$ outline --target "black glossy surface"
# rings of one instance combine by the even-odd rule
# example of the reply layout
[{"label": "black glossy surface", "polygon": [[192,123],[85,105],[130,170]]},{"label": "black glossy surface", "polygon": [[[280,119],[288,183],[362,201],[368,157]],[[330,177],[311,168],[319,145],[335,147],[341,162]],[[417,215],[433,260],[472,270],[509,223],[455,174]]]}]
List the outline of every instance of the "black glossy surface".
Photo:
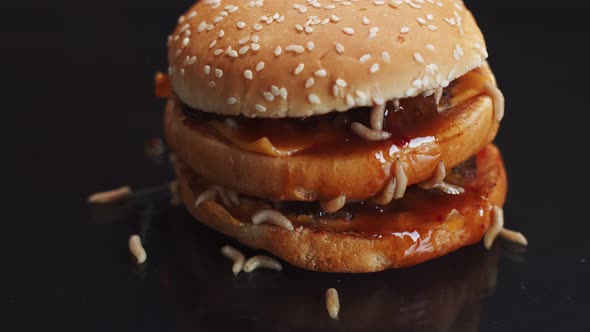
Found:
[{"label": "black glossy surface", "polygon": [[[193,222],[184,211],[154,206],[155,216],[131,214],[122,222],[110,222],[83,202],[89,193],[127,183],[139,188],[163,183],[171,177],[168,167],[148,161],[143,154],[143,140],[161,134],[162,102],[153,98],[152,73],[165,68],[165,39],[176,18],[191,1],[142,0],[72,1],[3,0],[0,45],[2,64],[2,181],[1,235],[3,316],[1,331],[182,331],[232,329],[294,330],[356,328],[407,331],[590,331],[590,250],[588,212],[589,186],[587,146],[588,68],[584,50],[590,30],[585,27],[590,6],[583,1],[469,1],[487,38],[492,65],[507,99],[507,114],[497,141],[504,155],[510,179],[510,190],[506,210],[507,224],[526,233],[531,245],[525,252],[519,247],[500,242],[491,253],[476,246],[413,269],[366,275],[327,275],[287,269],[281,273],[263,271],[232,278],[229,262],[218,254],[219,247],[229,241]],[[137,229],[137,220],[152,219],[153,223],[140,231],[146,233],[149,261],[142,270],[135,270],[127,253],[127,237]],[[330,321],[325,311],[323,297],[327,287],[339,288],[342,302],[341,321]]]}]

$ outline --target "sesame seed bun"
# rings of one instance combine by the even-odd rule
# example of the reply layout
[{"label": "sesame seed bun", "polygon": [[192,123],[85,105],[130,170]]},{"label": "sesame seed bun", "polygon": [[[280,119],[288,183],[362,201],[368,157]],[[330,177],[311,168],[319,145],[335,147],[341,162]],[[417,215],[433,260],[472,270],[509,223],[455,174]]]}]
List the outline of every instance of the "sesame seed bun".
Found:
[{"label": "sesame seed bun", "polygon": [[[184,170],[178,173],[181,195],[184,203],[189,211],[198,221],[251,247],[265,250],[298,267],[315,271],[356,273],[373,272],[394,268],[411,266],[449,253],[464,246],[479,242],[490,225],[492,206],[503,206],[506,193],[506,174],[499,151],[495,146],[489,145],[476,156],[477,174],[473,184],[477,189],[482,201],[473,206],[462,207],[463,217],[459,220],[450,220],[435,222],[420,219],[420,224],[409,224],[410,228],[421,228],[419,241],[397,234],[386,234],[379,236],[367,237],[349,232],[341,232],[297,225],[293,232],[277,226],[268,224],[254,225],[250,220],[234,218],[224,206],[215,201],[207,201],[196,207],[195,200],[199,193],[190,185],[192,173]],[[406,211],[404,217],[406,221],[416,217],[411,214],[420,215],[420,211]],[[242,201],[242,205],[250,203]]]},{"label": "sesame seed bun", "polygon": [[415,1],[351,1],[306,5],[298,1],[257,1],[243,2],[239,5],[226,5],[220,1],[200,1],[179,18],[179,23],[169,39],[169,72],[174,92],[184,103],[193,108],[222,115],[242,115],[250,117],[303,117],[335,111],[345,111],[356,106],[370,106],[377,100],[388,100],[416,96],[428,90],[445,86],[458,77],[483,64],[487,56],[484,39],[473,17],[460,1],[443,0]]}]

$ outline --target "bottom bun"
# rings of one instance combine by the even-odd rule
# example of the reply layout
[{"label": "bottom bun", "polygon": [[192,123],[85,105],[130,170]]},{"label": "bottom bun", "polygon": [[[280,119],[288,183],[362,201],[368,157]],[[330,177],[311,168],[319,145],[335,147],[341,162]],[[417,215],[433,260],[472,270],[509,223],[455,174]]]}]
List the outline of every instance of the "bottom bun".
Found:
[{"label": "bottom bun", "polygon": [[296,230],[292,231],[270,224],[253,225],[248,216],[261,207],[269,205],[261,199],[242,197],[240,208],[227,208],[217,201],[207,201],[196,207],[195,202],[200,193],[206,189],[188,167],[181,167],[178,175],[182,199],[190,213],[202,223],[250,247],[265,250],[300,268],[324,272],[364,273],[411,266],[447,254],[464,246],[479,242],[491,223],[493,206],[503,206],[506,193],[506,174],[500,153],[494,145],[489,145],[475,156],[475,173],[463,183],[467,193],[455,196],[436,192],[428,192],[414,187],[410,188],[403,199],[391,204],[397,204],[391,223],[378,214],[374,219],[383,224],[383,229],[373,221],[368,234],[361,225],[355,225],[354,221],[337,223],[311,222],[302,216],[284,213],[293,223]]}]

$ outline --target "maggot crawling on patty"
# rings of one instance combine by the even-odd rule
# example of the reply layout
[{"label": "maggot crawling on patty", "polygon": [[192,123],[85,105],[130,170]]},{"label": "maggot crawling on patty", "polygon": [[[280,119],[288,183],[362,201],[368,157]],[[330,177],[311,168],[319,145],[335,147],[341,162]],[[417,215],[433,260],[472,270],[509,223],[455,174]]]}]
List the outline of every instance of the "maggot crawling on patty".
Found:
[{"label": "maggot crawling on patty", "polygon": [[388,139],[391,137],[391,134],[388,132],[380,130],[376,130],[369,128],[362,124],[358,122],[353,122],[350,127],[353,132],[358,136],[363,139],[369,141],[380,141]]},{"label": "maggot crawling on patty", "polygon": [[505,101],[503,93],[494,85],[488,82],[485,85],[486,91],[493,101],[494,109],[494,114],[496,121],[500,121],[503,119],[505,111]]},{"label": "maggot crawling on patty", "polygon": [[457,195],[462,194],[465,192],[464,188],[457,186],[444,182],[444,180],[446,177],[446,169],[443,162],[440,161],[434,174],[430,179],[418,184],[419,188],[427,190],[433,189],[438,190],[450,195]]},{"label": "maggot crawling on patty", "polygon": [[404,195],[407,187],[408,179],[404,171],[403,164],[398,156],[393,166],[394,174],[379,196],[375,198],[375,202],[380,205],[385,205],[389,204],[392,200],[397,199],[401,199]]},{"label": "maggot crawling on patty", "polygon": [[254,225],[259,225],[266,222],[273,224],[293,232],[294,228],[290,220],[286,217],[280,212],[275,210],[261,210],[254,214],[251,219]]},{"label": "maggot crawling on patty", "polygon": [[238,275],[238,274],[242,269],[244,265],[245,261],[245,256],[238,250],[228,245],[226,245],[221,249],[221,253],[226,257],[232,260],[233,262],[232,271],[234,275]]},{"label": "maggot crawling on patty", "polygon": [[396,111],[397,112],[400,108],[400,100],[396,98],[397,99],[393,99],[394,111]]},{"label": "maggot crawling on patty", "polygon": [[257,255],[248,259],[244,264],[243,269],[245,272],[250,273],[258,268],[263,268],[270,269],[278,271],[282,271],[282,265],[276,260],[270,257],[261,255]]},{"label": "maggot crawling on patty", "polygon": [[382,191],[381,194],[374,199],[377,204],[382,205],[386,205],[390,203],[393,199],[396,188],[396,187],[397,182],[395,176],[393,176],[388,182],[386,186]]},{"label": "maggot crawling on patty", "polygon": [[336,198],[329,200],[320,200],[320,204],[322,211],[326,212],[327,213],[333,213],[337,212],[345,206],[346,202],[346,194],[342,194]]},{"label": "maggot crawling on patty", "polygon": [[238,206],[240,205],[239,196],[236,192],[217,186],[211,186],[210,188],[200,194],[197,198],[195,202],[195,206],[197,207],[206,201],[210,201],[215,200],[219,196],[222,201],[223,205],[227,207]]},{"label": "maggot crawling on patty", "polygon": [[465,193],[465,189],[462,187],[450,184],[446,182],[442,181],[434,186],[433,187],[432,189],[441,191],[449,195],[459,195]]},{"label": "maggot crawling on patty", "polygon": [[394,167],[395,169],[396,187],[394,193],[393,199],[400,199],[404,197],[408,182],[408,178],[405,172],[403,164],[398,156],[397,156]]},{"label": "maggot crawling on patty", "polygon": [[440,161],[435,171],[435,172],[431,178],[423,182],[418,184],[419,188],[427,190],[431,189],[436,185],[442,182],[446,177],[446,169],[444,164],[443,161]]},{"label": "maggot crawling on patty", "polygon": [[385,104],[381,103],[382,104],[375,104],[372,109],[370,117],[371,126],[373,130],[378,131],[382,131],[383,129],[384,120],[385,112]]},{"label": "maggot crawling on patty", "polygon": [[490,227],[487,231],[484,236],[484,246],[489,250],[492,246],[495,239],[498,235],[510,241],[526,246],[528,245],[528,241],[522,233],[510,230],[504,228],[504,216],[503,209],[499,207],[495,206],[492,209],[492,222]]},{"label": "maggot crawling on patty", "polygon": [[195,207],[198,207],[203,203],[207,201],[211,201],[215,200],[217,196],[217,191],[213,188],[211,188],[203,192],[196,198],[195,203]]}]

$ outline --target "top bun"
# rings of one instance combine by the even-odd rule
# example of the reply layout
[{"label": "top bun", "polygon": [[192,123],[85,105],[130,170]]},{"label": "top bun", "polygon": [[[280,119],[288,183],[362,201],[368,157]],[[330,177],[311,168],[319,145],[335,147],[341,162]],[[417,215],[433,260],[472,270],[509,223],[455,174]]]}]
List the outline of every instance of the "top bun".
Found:
[{"label": "top bun", "polygon": [[344,111],[357,106],[366,106],[392,99],[416,96],[434,88],[445,87],[453,80],[484,63],[487,53],[483,37],[473,17],[460,0],[392,0],[322,1],[262,0],[235,2],[216,0],[204,0],[197,3],[179,18],[179,23],[169,41],[169,72],[174,92],[186,104],[193,108],[222,115],[242,115],[250,117],[303,117],[335,111]]}]

